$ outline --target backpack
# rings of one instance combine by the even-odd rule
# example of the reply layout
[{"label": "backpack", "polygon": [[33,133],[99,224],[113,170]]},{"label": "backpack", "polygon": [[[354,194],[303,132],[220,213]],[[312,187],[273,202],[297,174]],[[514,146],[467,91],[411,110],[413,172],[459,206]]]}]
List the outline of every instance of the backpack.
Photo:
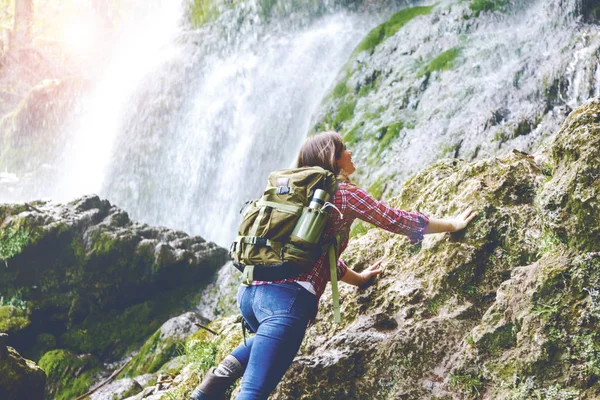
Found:
[{"label": "backpack", "polygon": [[[261,198],[248,203],[241,211],[243,215],[237,236],[231,247],[230,251],[235,267],[244,273],[243,282],[248,285],[252,280],[269,281],[281,280],[294,277],[308,270],[323,253],[321,239],[327,215],[326,208],[332,203],[320,202],[320,209],[309,207],[317,190],[321,189],[331,197],[337,186],[336,178],[331,172],[319,167],[305,167],[274,171],[269,175],[268,184]],[[307,228],[307,223],[314,232],[309,241],[297,234],[299,230]]]}]

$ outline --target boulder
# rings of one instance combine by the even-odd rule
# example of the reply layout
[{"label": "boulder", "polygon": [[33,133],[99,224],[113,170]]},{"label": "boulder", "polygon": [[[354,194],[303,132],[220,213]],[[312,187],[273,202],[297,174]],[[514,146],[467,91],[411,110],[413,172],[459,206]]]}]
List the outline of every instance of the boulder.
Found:
[{"label": "boulder", "polygon": [[93,393],[89,397],[90,400],[120,400],[134,396],[139,393],[141,393],[143,389],[141,385],[133,379],[125,378],[116,380],[105,385]]},{"label": "boulder", "polygon": [[592,99],[571,113],[550,146],[551,156],[552,179],[549,180],[540,194],[539,201],[546,225],[557,240],[565,243],[579,251],[600,251],[600,159],[597,154],[600,147],[600,100]]},{"label": "boulder", "polygon": [[58,340],[57,347],[68,348],[81,353],[92,353],[101,358],[109,354],[122,355],[132,343],[155,331],[152,325],[182,311],[191,298],[201,293],[200,289],[227,260],[227,251],[199,237],[191,237],[182,232],[146,225],[131,221],[126,212],[95,196],[87,196],[65,204],[55,204],[44,201],[0,206],[0,257],[5,265],[0,271],[0,292],[10,303],[0,307],[0,314],[5,316],[0,323],[0,328],[11,333],[23,333],[10,338],[19,341],[19,348],[26,349],[34,345],[34,338],[41,333],[53,334]]},{"label": "boulder", "polygon": [[46,395],[49,398],[55,398],[59,400],[68,400],[73,399],[86,392],[91,387],[95,380],[96,375],[101,371],[101,365],[97,358],[90,354],[78,355],[70,351],[63,349],[56,349],[48,352],[40,359],[39,364],[47,376]]},{"label": "boulder", "polygon": [[7,400],[43,400],[46,377],[43,370],[33,362],[22,357],[14,348],[7,346],[8,342],[8,335],[4,333],[0,333],[0,398]]},{"label": "boulder", "polygon": [[[144,374],[157,372],[163,365],[178,356],[185,354],[186,350],[184,340],[191,335],[201,329],[197,324],[205,325],[209,323],[195,312],[188,312],[165,322],[155,334],[151,336],[132,359],[123,371],[121,376],[136,376]],[[168,370],[177,369],[178,372],[185,364],[182,364],[180,360],[175,359],[176,364],[172,364]]]}]

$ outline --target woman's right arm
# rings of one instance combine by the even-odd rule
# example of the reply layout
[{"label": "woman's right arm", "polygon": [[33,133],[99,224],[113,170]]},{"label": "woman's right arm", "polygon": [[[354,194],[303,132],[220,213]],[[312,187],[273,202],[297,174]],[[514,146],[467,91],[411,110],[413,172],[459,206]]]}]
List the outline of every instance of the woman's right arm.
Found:
[{"label": "woman's right arm", "polygon": [[340,193],[345,197],[346,207],[345,213],[381,228],[397,234],[402,234],[409,237],[411,243],[418,243],[422,238],[430,218],[419,212],[411,212],[395,209],[383,202],[377,200],[365,191],[355,186],[348,185],[346,190]]},{"label": "woman's right arm", "polygon": [[467,225],[477,214],[470,208],[456,218],[450,219],[446,219],[430,218],[418,212],[408,212],[392,208],[385,203],[377,200],[363,190],[354,186],[345,191],[347,206],[346,212],[355,217],[370,223],[376,226],[392,232],[408,236],[410,240],[413,244],[422,240],[424,234],[438,233],[443,232],[455,232],[464,229]]}]

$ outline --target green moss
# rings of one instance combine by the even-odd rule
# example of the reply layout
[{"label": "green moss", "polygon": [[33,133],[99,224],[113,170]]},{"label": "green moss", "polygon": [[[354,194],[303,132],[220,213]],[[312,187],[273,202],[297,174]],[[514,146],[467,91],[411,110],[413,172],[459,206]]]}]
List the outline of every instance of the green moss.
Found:
[{"label": "green moss", "polygon": [[357,54],[363,51],[367,51],[371,52],[378,45],[393,35],[401,28],[417,16],[426,15],[430,13],[434,6],[427,6],[423,7],[415,7],[403,9],[393,15],[389,20],[370,31],[365,38],[358,46],[354,53]]},{"label": "green moss", "polygon": [[274,7],[276,3],[276,0],[260,0],[259,3],[260,10],[260,14],[263,19],[269,19],[272,13]]},{"label": "green moss", "polygon": [[348,88],[346,83],[345,80],[344,81],[340,83],[334,88],[333,95],[334,98],[341,98],[345,96],[348,92]]},{"label": "green moss", "polygon": [[343,136],[345,144],[348,145],[353,145],[357,143],[360,140],[357,134],[357,127],[354,127],[353,129],[348,132]]},{"label": "green moss", "polygon": [[475,17],[479,16],[480,12],[495,11],[500,10],[508,4],[508,0],[472,0],[469,8],[472,10]]},{"label": "green moss", "polygon": [[333,122],[333,126],[336,131],[341,130],[341,124],[346,121],[350,120],[353,116],[357,101],[353,99],[348,102],[343,103],[336,116]]},{"label": "green moss", "polygon": [[460,48],[452,48],[440,54],[435,58],[428,63],[417,75],[417,77],[421,77],[435,71],[439,71],[446,70],[453,68],[454,62],[461,52]]},{"label": "green moss", "polygon": [[61,336],[61,342],[68,346],[68,348],[79,353],[90,353],[100,355],[109,350],[116,354],[121,355],[136,348],[142,340],[152,334],[156,329],[156,323],[166,318],[164,310],[160,311],[160,306],[153,301],[135,305],[123,310],[114,310],[101,315],[94,315],[87,318],[80,324],[75,325],[68,331]]},{"label": "green moss", "polygon": [[520,328],[512,324],[508,324],[499,328],[492,332],[484,334],[482,338],[477,342],[477,346],[480,350],[489,354],[496,355],[500,353],[505,349],[513,347],[516,343],[516,335]]},{"label": "green moss", "polygon": [[404,126],[403,122],[397,122],[389,127],[380,142],[380,153],[384,149],[388,147],[391,143],[394,140],[399,137],[400,132]]},{"label": "green moss", "polygon": [[357,96],[360,97],[358,98],[367,96],[370,92],[377,88],[377,85],[379,76],[377,74],[373,74],[377,76],[371,78],[359,89]]},{"label": "green moss", "polygon": [[363,235],[374,227],[373,225],[363,221],[356,219],[353,223],[350,232],[350,238],[352,238],[359,237]]},{"label": "green moss", "polygon": [[0,233],[0,260],[9,260],[22,252],[30,243],[32,239],[31,234],[26,230],[20,227],[16,228],[12,227]]},{"label": "green moss", "polygon": [[193,0],[190,6],[189,14],[193,27],[198,28],[207,23],[213,21],[217,19],[219,15],[219,11],[216,4],[211,0]]},{"label": "green moss", "polygon": [[550,231],[546,231],[541,239],[541,243],[538,255],[539,257],[543,254],[551,252],[558,248],[561,243],[560,239],[555,233]]},{"label": "green moss", "polygon": [[450,373],[449,386],[450,388],[458,390],[463,393],[472,396],[480,396],[482,390],[484,385],[483,382],[483,378],[479,375],[471,373],[458,373],[454,374]]},{"label": "green moss", "polygon": [[404,123],[400,121],[395,123],[391,125],[380,128],[375,137],[380,137],[379,142],[376,146],[372,148],[370,156],[367,161],[368,164],[372,164],[372,163],[377,161],[384,150],[388,148],[391,143],[400,136],[400,133],[404,126]]},{"label": "green moss", "polygon": [[216,363],[217,347],[215,343],[191,339],[185,343],[185,354],[187,362],[194,364],[195,370],[199,370],[205,372]]},{"label": "green moss", "polygon": [[121,373],[120,377],[131,377],[141,375],[147,373],[152,373],[158,371],[162,365],[177,355],[178,347],[178,342],[163,343],[160,336],[160,330],[158,330],[147,340],[136,355],[132,359],[125,369]]},{"label": "green moss", "polygon": [[54,335],[47,333],[43,333],[36,336],[36,341],[33,347],[27,351],[26,355],[31,359],[37,362],[47,352],[51,350],[56,349],[57,345],[57,341]]},{"label": "green moss", "polygon": [[48,352],[40,359],[39,365],[45,372],[47,376],[47,391],[51,396],[57,400],[71,400],[84,393],[88,390],[93,383],[95,374],[100,371],[100,365],[98,361],[95,357],[89,355],[80,357],[66,350],[61,349]]},{"label": "green moss", "polygon": [[25,328],[30,325],[31,321],[30,320],[28,311],[11,305],[4,305],[0,307],[0,332],[17,332]]}]

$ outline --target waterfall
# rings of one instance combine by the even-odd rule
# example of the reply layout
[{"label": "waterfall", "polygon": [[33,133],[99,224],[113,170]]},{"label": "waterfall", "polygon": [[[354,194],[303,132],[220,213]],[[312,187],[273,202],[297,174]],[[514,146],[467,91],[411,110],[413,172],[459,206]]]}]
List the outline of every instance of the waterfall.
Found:
[{"label": "waterfall", "polygon": [[126,28],[115,35],[109,61],[95,79],[94,88],[80,101],[75,122],[68,127],[63,150],[51,167],[55,176],[35,182],[19,201],[46,198],[65,202],[83,194],[95,193],[128,212],[133,219],[180,230],[228,246],[236,234],[240,207],[247,200],[260,196],[270,171],[293,166],[298,150],[308,131],[311,117],[355,46],[377,22],[377,16],[352,13],[330,7],[325,13],[291,13],[286,17],[266,18],[260,2],[249,1],[233,7],[223,7],[220,17],[196,30],[185,23],[189,4],[183,1],[154,0],[149,2],[135,1],[126,12],[132,17],[122,24]]},{"label": "waterfall", "polygon": [[164,225],[200,235],[227,247],[236,234],[240,208],[245,201],[259,196],[265,186],[268,173],[272,170],[291,167],[309,128],[310,119],[344,62],[369,28],[356,17],[340,13],[320,18],[311,24],[290,29],[278,24],[241,37],[233,44],[222,40],[208,28],[192,38],[205,44],[200,46],[184,41],[178,60],[172,61],[157,74],[144,81],[144,86],[124,118],[124,128],[118,135],[105,182],[100,193],[128,211],[135,218],[154,225]]}]

